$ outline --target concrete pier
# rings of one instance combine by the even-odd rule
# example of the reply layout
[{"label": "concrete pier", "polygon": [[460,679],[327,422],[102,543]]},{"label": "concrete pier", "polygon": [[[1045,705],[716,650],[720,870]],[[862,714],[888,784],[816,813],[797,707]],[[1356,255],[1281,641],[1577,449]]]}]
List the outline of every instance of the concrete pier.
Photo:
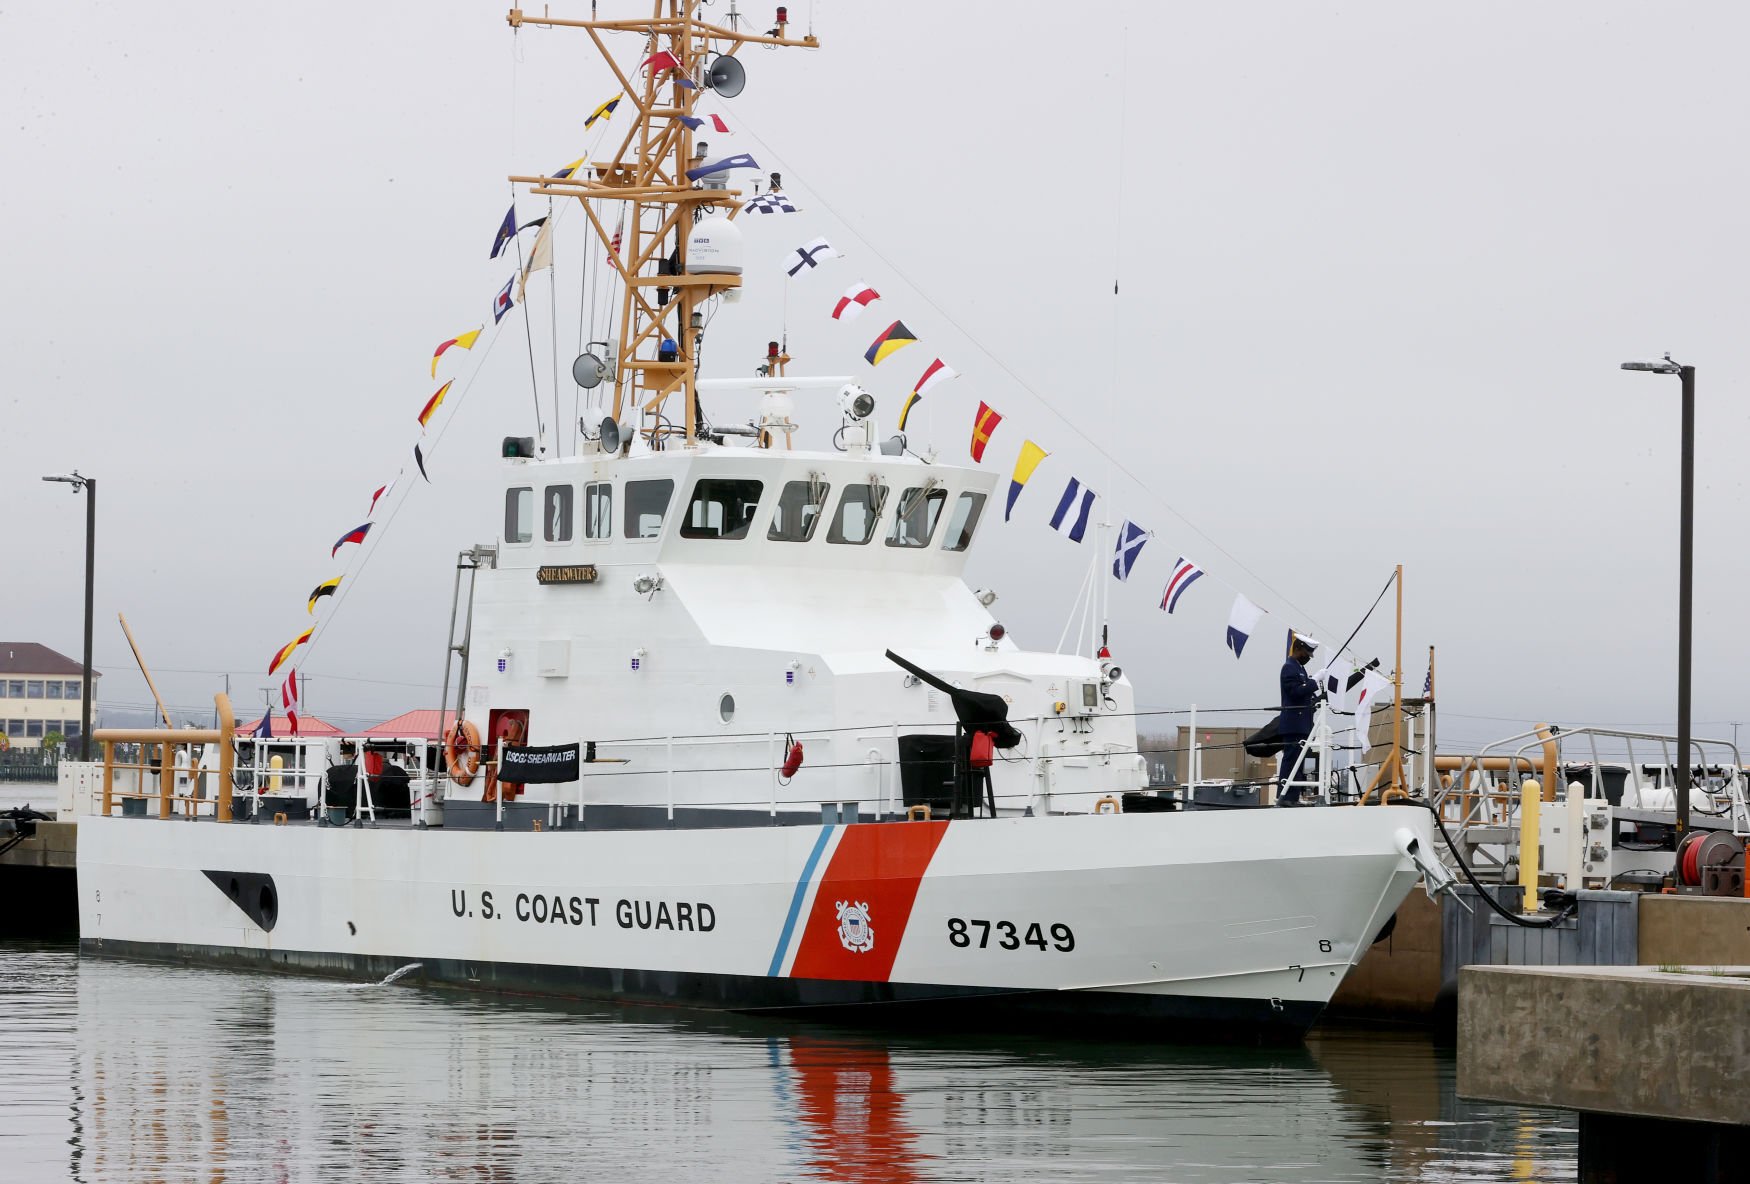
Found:
[{"label": "concrete pier", "polygon": [[1695,1184],[1741,1180],[1750,1155],[1750,967],[1539,967],[1471,966],[1461,970],[1458,1004],[1458,1089],[1461,1097],[1580,1112],[1580,1184],[1666,1179]]},{"label": "concrete pier", "polygon": [[14,833],[0,836],[0,886],[0,938],[75,937],[78,929],[75,860],[77,824],[72,822],[40,821],[23,825],[34,828],[34,833],[18,839]]}]

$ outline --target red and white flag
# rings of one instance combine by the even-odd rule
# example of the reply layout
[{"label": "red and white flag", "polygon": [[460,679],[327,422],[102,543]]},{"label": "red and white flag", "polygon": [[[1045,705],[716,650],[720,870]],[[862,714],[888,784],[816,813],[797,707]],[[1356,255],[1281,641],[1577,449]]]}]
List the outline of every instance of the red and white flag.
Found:
[{"label": "red and white flag", "polygon": [[832,312],[832,318],[847,322],[855,319],[868,306],[881,298],[877,290],[860,281],[848,290],[837,302]]},{"label": "red and white flag", "polygon": [[299,735],[298,707],[299,703],[297,673],[294,669],[288,676],[282,686],[282,706],[290,727],[290,735],[295,736]]},{"label": "red and white flag", "polygon": [[621,251],[625,221],[625,215],[623,208],[609,245],[608,263],[617,270],[622,269],[621,256]]},{"label": "red and white flag", "polygon": [[936,385],[958,376],[956,372],[938,357],[929,365],[913,388],[913,392],[920,397]]},{"label": "red and white flag", "polygon": [[393,479],[392,481],[380,487],[373,493],[369,510],[367,512],[367,518],[373,517],[375,508],[379,501],[393,489],[395,482]]},{"label": "red and white flag", "polygon": [[662,71],[680,69],[680,64],[670,51],[662,50],[650,55],[642,64],[658,72]]}]

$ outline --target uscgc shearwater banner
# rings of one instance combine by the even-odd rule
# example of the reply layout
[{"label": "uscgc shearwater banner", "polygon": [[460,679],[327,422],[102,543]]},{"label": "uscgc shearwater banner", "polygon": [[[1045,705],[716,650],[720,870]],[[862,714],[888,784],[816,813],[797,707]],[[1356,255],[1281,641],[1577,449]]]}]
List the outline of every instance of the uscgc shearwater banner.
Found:
[{"label": "uscgc shearwater banner", "polygon": [[571,744],[551,746],[506,746],[502,749],[499,779],[510,784],[544,784],[573,782],[579,779],[579,744]]}]

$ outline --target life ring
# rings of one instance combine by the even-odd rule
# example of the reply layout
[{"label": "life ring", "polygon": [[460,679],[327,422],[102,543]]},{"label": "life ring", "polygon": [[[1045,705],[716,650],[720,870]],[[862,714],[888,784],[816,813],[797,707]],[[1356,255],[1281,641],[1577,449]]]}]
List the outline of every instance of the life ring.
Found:
[{"label": "life ring", "polygon": [[472,782],[479,768],[481,757],[480,737],[478,728],[471,720],[461,720],[445,731],[444,754],[447,772],[456,785],[467,786]]},{"label": "life ring", "polygon": [[513,801],[523,793],[524,786],[518,783],[498,782],[496,758],[500,745],[522,745],[526,739],[527,722],[519,715],[507,715],[500,718],[495,729],[493,748],[495,759],[486,769],[483,801],[495,801],[501,794],[505,801]]}]

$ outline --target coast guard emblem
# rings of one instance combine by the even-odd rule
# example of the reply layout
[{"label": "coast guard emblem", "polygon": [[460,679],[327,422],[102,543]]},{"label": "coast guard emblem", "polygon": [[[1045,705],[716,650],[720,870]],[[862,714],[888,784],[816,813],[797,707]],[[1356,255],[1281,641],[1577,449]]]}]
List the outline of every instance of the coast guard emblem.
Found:
[{"label": "coast guard emblem", "polygon": [[838,937],[845,949],[855,953],[866,953],[874,947],[874,937],[869,918],[869,905],[865,902],[840,901],[835,903],[839,920]]}]

